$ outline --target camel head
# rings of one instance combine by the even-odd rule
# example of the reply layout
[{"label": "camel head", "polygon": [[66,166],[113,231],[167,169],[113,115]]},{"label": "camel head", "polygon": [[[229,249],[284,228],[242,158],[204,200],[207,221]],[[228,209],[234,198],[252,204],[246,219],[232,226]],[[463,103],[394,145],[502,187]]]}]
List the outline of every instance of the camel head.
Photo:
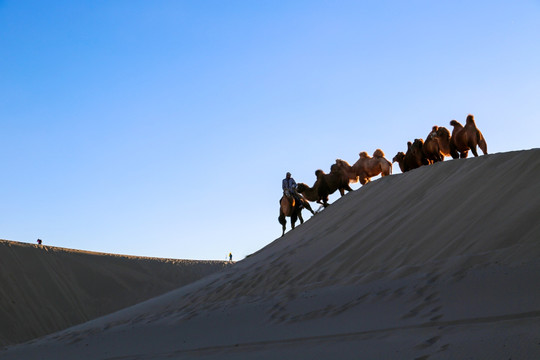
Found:
[{"label": "camel head", "polygon": [[297,192],[302,193],[309,189],[309,186],[304,183],[298,183],[297,186]]},{"label": "camel head", "polygon": [[399,162],[403,161],[405,157],[405,153],[403,152],[398,152],[394,157],[392,160],[392,163],[396,162],[400,163]]}]

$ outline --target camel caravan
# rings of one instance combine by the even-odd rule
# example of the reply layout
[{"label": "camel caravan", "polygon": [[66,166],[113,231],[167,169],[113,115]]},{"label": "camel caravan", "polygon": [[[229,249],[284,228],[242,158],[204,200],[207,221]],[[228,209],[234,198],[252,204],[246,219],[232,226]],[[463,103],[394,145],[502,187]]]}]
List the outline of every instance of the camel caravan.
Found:
[{"label": "camel caravan", "polygon": [[425,142],[421,139],[416,139],[412,142],[407,143],[408,148],[406,153],[399,151],[393,159],[393,162],[397,162],[402,172],[410,171],[423,165],[429,165],[439,161],[443,161],[445,156],[450,156],[454,159],[467,157],[470,149],[476,158],[478,156],[477,146],[481,149],[484,155],[487,154],[487,144],[481,132],[476,126],[473,115],[467,115],[465,127],[457,121],[453,119],[450,123],[453,127],[452,135],[445,127],[433,126],[432,130],[428,135]]},{"label": "camel caravan", "polygon": [[474,156],[478,156],[477,146],[482,150],[483,154],[487,154],[487,145],[485,139],[475,123],[474,116],[469,114],[466,119],[465,127],[455,120],[450,121],[450,125],[454,127],[451,134],[445,127],[433,126],[425,141],[421,138],[407,143],[407,151],[397,153],[391,162],[386,159],[383,151],[377,148],[371,157],[364,151],[360,152],[358,160],[351,166],[346,160],[338,159],[332,164],[328,175],[321,169],[315,170],[316,180],[312,187],[302,183],[296,184],[288,172],[283,182],[284,195],[280,200],[280,213],[277,221],[282,225],[283,235],[286,229],[286,217],[291,217],[291,228],[294,229],[296,220],[300,218],[300,223],[304,223],[300,212],[305,209],[315,214],[308,202],[314,202],[321,205],[318,211],[328,206],[328,197],[339,189],[341,197],[348,191],[353,191],[349,184],[360,182],[361,186],[367,184],[371,178],[379,175],[387,176],[392,174],[392,164],[397,162],[402,172],[410,171],[424,165],[428,165],[441,161],[446,157],[459,158],[466,158],[470,149]]}]

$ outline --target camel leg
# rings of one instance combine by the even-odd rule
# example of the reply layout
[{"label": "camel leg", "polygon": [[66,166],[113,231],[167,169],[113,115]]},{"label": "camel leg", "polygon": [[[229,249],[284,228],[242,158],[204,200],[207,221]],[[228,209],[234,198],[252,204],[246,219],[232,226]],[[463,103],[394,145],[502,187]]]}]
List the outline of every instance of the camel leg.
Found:
[{"label": "camel leg", "polygon": [[475,157],[478,157],[477,148],[476,150],[476,145],[472,145],[474,146],[470,146],[471,150],[471,151]]},{"label": "camel leg", "polygon": [[304,221],[302,216],[301,213],[302,212],[299,212],[298,217],[298,218],[300,222],[300,224],[303,224]]},{"label": "camel leg", "polygon": [[442,162],[443,160],[444,162],[444,157],[439,151],[438,156],[438,161]]},{"label": "camel leg", "polygon": [[456,147],[452,142],[450,145],[450,154],[453,159],[458,159],[460,157]]},{"label": "camel leg", "polygon": [[304,202],[304,208],[311,212],[314,215],[315,214],[308,201],[304,201],[303,204]]},{"label": "camel leg", "polygon": [[291,217],[291,228],[293,229],[295,228],[295,224],[297,217],[296,213],[295,215],[294,213]]},{"label": "camel leg", "polygon": [[326,196],[323,200],[323,206],[326,207],[329,205],[328,202],[328,196]]},{"label": "camel leg", "polygon": [[280,214],[280,216],[278,218],[279,223],[282,225],[282,236],[284,235],[286,228],[286,219],[284,215],[282,214]]},{"label": "camel leg", "polygon": [[468,154],[468,150],[461,152],[460,158],[467,158]]},{"label": "camel leg", "polygon": [[486,143],[484,138],[482,137],[481,137],[478,143],[478,145],[482,151],[485,156],[488,152],[487,151],[487,143]]}]

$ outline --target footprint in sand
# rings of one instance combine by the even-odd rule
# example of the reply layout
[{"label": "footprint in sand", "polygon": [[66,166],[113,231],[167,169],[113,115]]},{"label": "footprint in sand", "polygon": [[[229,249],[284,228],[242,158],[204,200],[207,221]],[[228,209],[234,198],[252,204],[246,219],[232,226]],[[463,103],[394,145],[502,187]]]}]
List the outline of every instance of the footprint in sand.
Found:
[{"label": "footprint in sand", "polygon": [[[435,318],[438,315],[440,315],[439,318],[443,316],[439,314],[435,314],[443,307],[437,304],[440,300],[438,290],[428,295],[423,298],[420,304],[418,304],[418,301],[415,301],[416,306],[411,309],[408,313],[402,316],[402,320],[403,319],[419,316]],[[425,309],[434,305],[437,305],[430,310],[424,313],[424,309]],[[418,296],[414,296],[414,300],[418,300]],[[422,297],[425,291],[421,291]]]},{"label": "footprint in sand", "polygon": [[407,287],[401,287],[397,289],[393,292],[393,294],[392,299],[401,297],[403,295],[406,288]]},{"label": "footprint in sand", "polygon": [[432,346],[436,343],[441,339],[441,336],[435,336],[426,340],[420,344],[415,347],[418,349],[422,349],[427,348]]}]

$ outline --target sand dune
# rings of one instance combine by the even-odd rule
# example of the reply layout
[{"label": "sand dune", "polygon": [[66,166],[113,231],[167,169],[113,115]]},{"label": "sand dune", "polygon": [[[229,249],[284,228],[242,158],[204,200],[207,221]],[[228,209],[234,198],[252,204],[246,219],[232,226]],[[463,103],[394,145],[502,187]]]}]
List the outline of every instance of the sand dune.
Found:
[{"label": "sand dune", "polygon": [[341,198],[324,211],[233,267],[145,302],[32,342],[12,347],[0,354],[3,359],[236,359],[540,359],[540,149],[534,149],[450,161],[379,179]]},{"label": "sand dune", "polygon": [[0,345],[17,343],[73,326],[151,298],[199,279],[213,272],[221,270],[227,265],[221,261],[196,261],[148,258],[87,252],[48,246],[41,246],[10,241],[0,240],[0,331]]}]

